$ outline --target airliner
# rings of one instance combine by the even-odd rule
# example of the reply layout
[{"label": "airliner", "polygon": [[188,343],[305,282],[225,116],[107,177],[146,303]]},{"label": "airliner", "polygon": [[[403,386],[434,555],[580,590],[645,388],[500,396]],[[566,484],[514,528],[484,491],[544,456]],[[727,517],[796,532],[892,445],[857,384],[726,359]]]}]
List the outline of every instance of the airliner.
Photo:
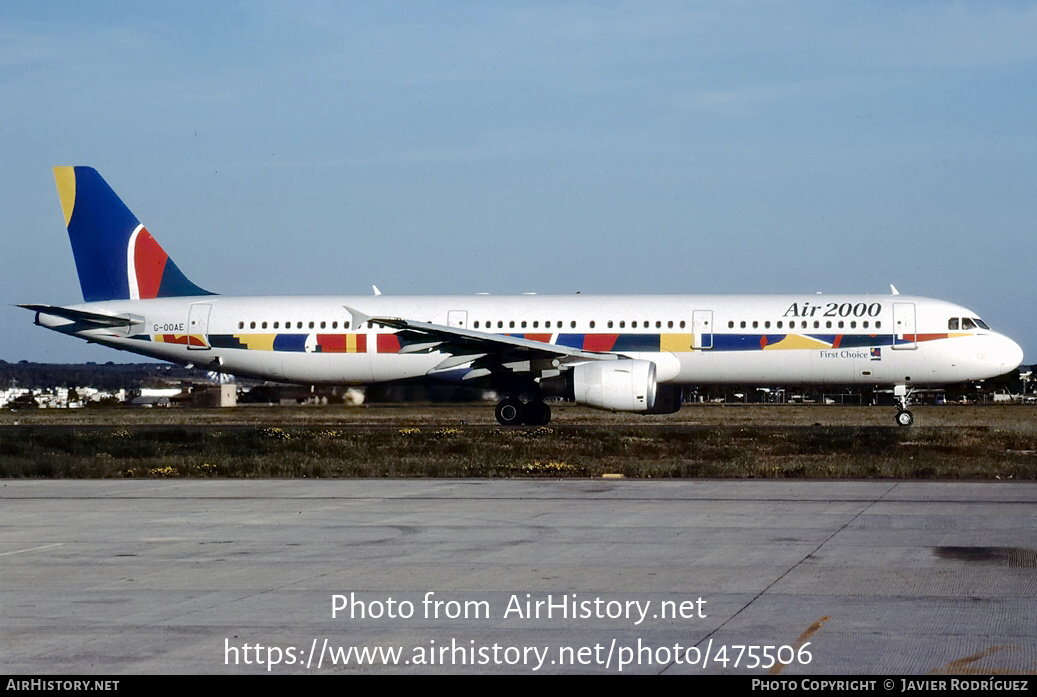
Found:
[{"label": "airliner", "polygon": [[562,396],[584,406],[654,415],[679,411],[686,387],[729,384],[792,385],[858,385],[892,390],[897,406],[896,423],[911,426],[910,394],[920,388],[992,378],[1017,368],[1023,359],[1020,345],[989,328],[975,312],[947,301],[891,293],[878,295],[648,295],[393,296],[376,293],[367,296],[239,297],[214,294],[191,282],[95,169],[77,166],[53,168],[85,302],[67,305],[26,304],[38,325],[91,342],[163,360],[244,377],[311,385],[365,385],[384,382],[429,379],[496,390],[503,398],[496,404],[495,419],[504,426],[548,424],[552,414],[544,398]]}]

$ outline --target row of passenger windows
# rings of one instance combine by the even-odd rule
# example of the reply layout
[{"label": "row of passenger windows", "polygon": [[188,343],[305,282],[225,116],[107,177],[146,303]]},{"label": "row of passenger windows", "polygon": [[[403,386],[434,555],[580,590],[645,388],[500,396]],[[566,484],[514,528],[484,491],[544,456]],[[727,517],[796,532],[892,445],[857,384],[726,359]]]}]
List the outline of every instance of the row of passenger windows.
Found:
[{"label": "row of passenger windows", "polygon": [[[247,323],[249,329],[282,329],[282,323],[278,321],[251,321]],[[329,328],[329,323],[325,321],[305,323],[297,320],[294,324],[295,329],[325,329]],[[538,329],[541,325],[540,321],[512,321],[507,322],[507,328],[531,328]],[[564,325],[563,321],[546,321],[542,324],[544,329],[556,328],[561,329]],[[651,321],[635,321],[630,321],[630,328],[636,328],[641,327],[646,329],[651,327]],[[473,328],[478,329],[482,327],[486,329],[493,329],[493,321],[481,322],[477,320],[473,324]],[[667,328],[671,329],[676,326],[682,329],[686,327],[686,322],[682,320],[676,323],[671,320],[665,323]],[[293,329],[293,321],[287,321],[283,323],[283,329]],[[339,329],[339,321],[331,321],[330,329]],[[500,320],[496,322],[496,328],[505,328],[505,321]],[[342,329],[350,329],[350,321],[342,321]],[[627,323],[624,319],[618,322],[618,328],[626,328]],[[615,328],[616,322],[609,320],[606,324],[607,328]],[[238,321],[238,329],[246,329],[246,322]],[[663,327],[663,321],[655,321],[654,325],[657,329]],[[592,319],[588,325],[592,329],[596,328],[596,322]],[[576,329],[577,321],[570,321],[570,328]],[[368,321],[367,328],[372,328],[374,323]]]},{"label": "row of passenger windows", "polygon": [[[328,322],[324,321],[317,322],[309,321],[306,328],[313,329],[317,328],[324,329],[328,329]],[[248,323],[250,329],[258,328],[265,329],[269,328],[269,323],[265,321],[260,322],[252,321]],[[282,324],[285,329],[290,329],[294,326],[292,321],[287,321]],[[338,329],[339,325],[339,321],[333,321],[329,324],[331,329]],[[277,329],[281,328],[281,324],[278,320],[271,323],[273,329]],[[304,321],[296,321],[295,328],[300,329],[304,328]],[[238,321],[238,329],[244,329],[247,324],[243,321]],[[342,324],[343,329],[349,329],[350,321],[343,321]]]},{"label": "row of passenger windows", "polygon": [[[329,329],[328,321],[294,321],[294,329]],[[252,321],[248,323],[248,329],[281,329],[282,325],[281,321]],[[541,328],[541,321],[512,321],[507,321],[507,328],[537,329]],[[985,324],[979,319],[961,318],[961,329],[974,329],[978,325],[986,328]],[[630,328],[635,329],[639,328],[648,329],[653,326],[652,321],[629,321]],[[562,329],[565,322],[548,320],[542,323],[544,329]],[[687,328],[684,319],[679,321],[667,320],[665,324],[666,329]],[[473,329],[494,329],[494,321],[473,322]],[[610,329],[627,327],[627,320],[618,321],[608,320],[605,327]],[[737,325],[742,328],[760,329],[761,321],[748,322],[743,320]],[[833,322],[829,320],[824,323],[824,328],[845,328],[846,322],[840,319],[834,327]],[[950,318],[948,328],[954,330],[958,329],[959,323],[958,318]],[[774,324],[776,329],[785,329],[785,321],[779,320]],[[791,320],[787,322],[787,329],[796,329],[796,320]],[[283,329],[293,329],[293,321],[287,321],[283,323]],[[657,319],[654,323],[654,328],[661,329],[664,325],[663,321]],[[863,320],[860,328],[867,329],[872,328],[868,320]],[[501,329],[505,328],[505,321],[499,319],[496,323],[496,328]],[[858,324],[857,320],[851,320],[848,324],[850,329],[856,329]],[[772,327],[772,321],[764,321],[761,328],[768,329]],[[330,323],[330,329],[338,329],[340,323],[336,320]],[[821,328],[821,322],[815,319],[812,323],[813,329]],[[810,323],[803,319],[800,323],[800,328],[807,329]],[[347,319],[341,323],[343,329],[350,329],[350,323]],[[238,329],[246,328],[246,322],[238,321]],[[596,320],[591,320],[588,327],[596,329]],[[875,329],[881,328],[881,321],[875,321],[873,325]],[[570,328],[576,329],[577,321],[570,321]],[[728,328],[735,328],[736,322],[728,321]],[[368,322],[368,328],[372,328],[372,323]]]},{"label": "row of passenger windows", "polygon": [[[539,320],[529,321],[517,321],[512,320],[507,322],[507,328],[511,329],[518,328],[524,329],[529,328],[538,329],[542,327]],[[615,321],[607,320],[605,327],[610,329],[615,328],[626,328],[627,324],[626,320]],[[549,320],[543,322],[543,329],[555,328],[560,329],[564,327],[564,321],[553,321]],[[651,328],[653,322],[632,320],[629,324],[631,328]],[[481,322],[477,319],[473,324],[474,329],[484,328],[489,329],[494,328],[494,321]],[[665,323],[666,328],[671,329],[676,327],[684,329],[687,323],[682,320],[675,323],[672,319]],[[496,323],[496,328],[500,329],[505,328],[505,321],[499,319]],[[664,322],[657,319],[654,323],[655,328],[663,328]],[[589,328],[594,329],[598,327],[595,319],[588,322]],[[570,321],[569,326],[573,329],[577,328],[577,321]]]},{"label": "row of passenger windows", "polygon": [[[837,328],[841,329],[846,328],[846,322],[840,319],[833,327],[833,321],[827,320],[824,324],[824,328]],[[858,323],[855,319],[848,322],[849,329],[857,329]],[[790,320],[787,324],[787,329],[795,329],[797,325],[795,320]],[[822,327],[820,320],[814,320],[811,325],[815,330]],[[785,328],[783,320],[777,320],[774,328],[781,329]],[[866,320],[861,322],[861,328],[866,329],[871,327],[870,322]],[[761,322],[757,321],[752,321],[750,326],[754,329],[760,328]],[[770,329],[772,325],[772,321],[764,321],[762,324],[764,329]],[[800,328],[807,329],[809,324],[805,319],[800,322]],[[742,321],[738,324],[740,328],[747,328],[749,323],[746,321]],[[881,321],[874,321],[873,325],[875,329],[881,328]],[[735,321],[728,321],[728,328],[735,328]]]}]

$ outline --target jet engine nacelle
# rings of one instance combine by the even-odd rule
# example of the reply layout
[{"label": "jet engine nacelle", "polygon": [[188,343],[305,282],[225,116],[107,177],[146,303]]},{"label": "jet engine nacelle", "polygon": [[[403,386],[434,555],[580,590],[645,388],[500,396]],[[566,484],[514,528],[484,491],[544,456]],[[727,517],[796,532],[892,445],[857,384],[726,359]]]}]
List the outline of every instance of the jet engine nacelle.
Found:
[{"label": "jet engine nacelle", "polygon": [[577,403],[604,409],[618,411],[641,412],[650,411],[654,406],[657,392],[656,367],[653,362],[644,360],[611,360],[590,362],[577,365],[573,368],[574,399]]}]

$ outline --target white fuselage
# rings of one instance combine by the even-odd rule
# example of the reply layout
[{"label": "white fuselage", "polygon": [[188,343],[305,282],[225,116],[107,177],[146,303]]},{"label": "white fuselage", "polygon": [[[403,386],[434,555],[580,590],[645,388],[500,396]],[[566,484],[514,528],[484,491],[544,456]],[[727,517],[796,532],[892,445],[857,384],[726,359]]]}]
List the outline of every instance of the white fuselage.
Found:
[{"label": "white fuselage", "polygon": [[[40,325],[113,347],[182,364],[188,363],[237,375],[304,384],[361,384],[429,377],[461,379],[462,373],[438,370],[447,354],[407,344],[421,343],[378,325],[353,326],[352,307],[372,317],[395,317],[490,334],[520,336],[540,342],[654,362],[659,384],[788,384],[935,385],[990,378],[1017,368],[1023,358],[1021,348],[1007,337],[963,320],[979,317],[968,309],[944,301],[903,295],[741,295],[599,296],[577,294],[564,296],[386,296],[250,297],[211,296],[107,301],[67,306],[88,312],[131,317],[134,325],[124,328],[86,328],[74,321],[40,312]],[[524,365],[513,368],[545,376],[551,367]]]}]

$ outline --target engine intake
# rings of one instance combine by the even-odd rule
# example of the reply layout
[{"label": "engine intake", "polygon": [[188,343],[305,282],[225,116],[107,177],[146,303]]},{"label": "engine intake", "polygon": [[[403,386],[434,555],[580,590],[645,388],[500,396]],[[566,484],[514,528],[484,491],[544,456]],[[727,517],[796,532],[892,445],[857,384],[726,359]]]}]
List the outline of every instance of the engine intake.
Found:
[{"label": "engine intake", "polygon": [[654,407],[657,393],[656,368],[654,362],[642,360],[613,360],[609,361],[595,361],[576,365],[573,369],[574,400],[578,403],[599,408],[617,411],[648,412]]}]

